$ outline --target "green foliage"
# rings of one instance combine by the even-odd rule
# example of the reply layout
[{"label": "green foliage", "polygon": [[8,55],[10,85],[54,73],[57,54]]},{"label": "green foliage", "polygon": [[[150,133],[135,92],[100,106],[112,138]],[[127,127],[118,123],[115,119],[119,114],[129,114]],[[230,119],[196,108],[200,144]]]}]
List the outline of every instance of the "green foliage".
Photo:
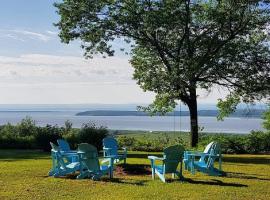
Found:
[{"label": "green foliage", "polygon": [[[195,150],[199,150],[202,151],[209,142],[216,141],[221,144],[223,153],[232,154],[241,154],[245,153],[249,154],[256,153],[270,153],[270,132],[253,131],[249,134],[214,134],[206,133],[200,134],[200,138],[198,146]],[[188,140],[189,136],[185,133],[176,134],[172,133],[159,133],[135,133],[123,135],[118,135],[117,139],[121,147],[128,147],[128,149],[133,150],[151,152],[158,152],[163,151],[163,149],[171,145],[182,144],[186,149],[190,149],[188,146]]]},{"label": "green foliage", "polygon": [[36,124],[34,120],[32,120],[32,118],[27,116],[26,118],[22,119],[20,123],[17,125],[18,133],[19,135],[23,137],[26,136],[34,136],[37,130],[36,129]]},{"label": "green foliage", "polygon": [[263,118],[264,120],[263,125],[266,130],[270,131],[270,104],[268,108],[268,109],[264,114]]},{"label": "green foliage", "polygon": [[270,133],[259,131],[252,131],[250,134],[246,135],[236,135],[230,134],[232,135],[224,134],[210,134],[203,137],[200,143],[203,146],[212,141],[216,141],[220,143],[222,147],[223,152],[226,153],[251,153],[249,154],[256,153],[269,153],[270,151]]},{"label": "green foliage", "polygon": [[70,120],[66,120],[64,124],[64,133],[63,134],[65,135],[70,133],[71,131],[72,133],[72,125],[73,125],[71,121]]},{"label": "green foliage", "polygon": [[46,125],[45,127],[39,127],[36,136],[36,142],[37,146],[45,151],[50,151],[51,149],[50,142],[57,144],[57,139],[62,138],[63,129],[62,129],[57,126]]},{"label": "green foliage", "polygon": [[[175,105],[175,100],[180,100],[187,104],[192,114],[197,112],[196,89],[201,88],[209,91],[216,85],[227,88],[233,93],[238,95],[242,101],[251,102],[269,96],[270,86],[270,58],[269,35],[266,30],[270,20],[270,10],[264,8],[270,5],[270,1],[239,1],[218,0],[206,1],[202,0],[196,1],[184,1],[176,0],[164,1],[158,0],[142,1],[120,0],[115,1],[101,0],[97,1],[75,0],[66,0],[55,4],[61,19],[56,25],[60,30],[60,37],[63,42],[68,43],[73,40],[78,39],[82,40],[86,58],[98,54],[111,56],[115,54],[111,43],[118,38],[124,38],[131,50],[131,64],[134,69],[134,78],[143,90],[156,93],[156,100],[146,110],[163,113],[171,110]],[[191,123],[193,140],[191,144],[196,145],[198,133],[197,129],[198,125],[196,115],[194,115]],[[221,116],[226,115],[230,110],[226,110]],[[259,5],[264,2],[264,6]]]},{"label": "green foliage", "polygon": [[49,125],[42,127],[36,126],[35,122],[31,118],[27,117],[16,125],[8,124],[0,126],[0,148],[21,149],[41,149],[45,151],[50,151],[51,148],[49,142],[57,143],[57,139],[61,138],[65,138],[73,149],[77,149],[77,144],[82,143],[90,143],[96,146],[100,149],[102,148],[102,139],[107,136],[108,130],[104,127],[98,127],[92,123],[84,124],[81,129],[73,129],[71,121],[66,121],[65,126],[61,127]]},{"label": "green foliage", "polygon": [[69,144],[72,150],[73,149],[77,149],[77,145],[81,142],[80,141],[78,137],[78,134],[79,130],[74,130],[74,128],[72,132],[71,130],[68,134],[64,134],[63,137]]},{"label": "green foliage", "polygon": [[140,134],[133,136],[125,135],[121,135],[117,137],[118,142],[120,147],[126,147],[130,149],[131,150],[141,151],[154,152],[158,152],[163,151],[166,147],[178,144],[180,144],[186,147],[188,146],[187,141],[180,136],[172,136],[171,134],[165,133],[157,133],[156,136],[149,134]]},{"label": "green foliage", "polygon": [[248,152],[251,153],[263,153],[270,152],[270,132],[266,133],[264,133],[260,131],[253,131],[247,136],[246,147]]},{"label": "green foliage", "polygon": [[99,150],[103,149],[102,148],[102,142],[103,138],[105,138],[108,134],[108,130],[104,127],[102,126],[98,127],[93,123],[86,123],[88,124],[83,124],[83,125],[78,134],[78,139],[80,143],[88,143],[93,145]]},{"label": "green foliage", "polygon": [[222,120],[226,117],[227,117],[232,113],[236,111],[237,106],[240,102],[240,97],[236,95],[231,94],[226,97],[226,100],[218,99],[218,102],[217,106],[219,110],[218,120]]}]

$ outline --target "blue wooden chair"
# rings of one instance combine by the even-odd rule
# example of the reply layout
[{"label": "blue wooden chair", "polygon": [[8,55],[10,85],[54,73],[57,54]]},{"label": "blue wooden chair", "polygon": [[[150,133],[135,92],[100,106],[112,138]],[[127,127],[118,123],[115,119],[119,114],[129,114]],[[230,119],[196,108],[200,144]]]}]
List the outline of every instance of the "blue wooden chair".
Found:
[{"label": "blue wooden chair", "polygon": [[116,162],[114,163],[120,162],[118,161],[124,160],[124,164],[126,164],[127,153],[127,149],[125,148],[122,149],[124,150],[123,154],[119,154],[118,151],[118,146],[117,142],[114,138],[110,137],[107,137],[103,139],[103,149],[104,157],[113,156],[115,157],[114,161]]},{"label": "blue wooden chair", "polygon": [[101,177],[102,176],[109,173],[111,178],[112,176],[111,166],[113,165],[113,162],[108,165],[101,165],[99,164],[98,153],[97,148],[92,145],[85,143],[83,143],[78,145],[78,151],[80,166],[80,173],[77,177],[77,179],[82,179],[86,177],[92,178],[94,180],[99,180]]},{"label": "blue wooden chair", "polygon": [[[151,162],[152,174],[152,179],[155,179],[155,174],[157,174],[160,179],[165,183],[166,181],[165,175],[168,173],[171,173],[173,178],[174,178],[176,174],[180,179],[181,180],[183,180],[182,169],[182,162],[184,151],[184,147],[180,145],[174,145],[176,146],[171,146],[165,149],[164,150],[163,157],[161,158],[154,156],[148,156],[148,160],[149,158]],[[160,161],[163,163],[159,165],[155,163],[156,161]],[[180,162],[180,168],[179,172],[177,169]]]},{"label": "blue wooden chair", "polygon": [[76,150],[71,150],[69,143],[66,140],[62,139],[58,139],[57,142],[59,146],[59,149],[62,154],[67,155],[67,157],[66,155],[68,161],[71,162],[77,162],[78,160],[78,155]]},{"label": "blue wooden chair", "polygon": [[[200,161],[202,160],[197,161],[195,160],[196,154],[189,154],[191,158],[191,161],[190,170],[192,174],[195,174],[195,171],[197,171],[213,176],[218,176],[223,175],[222,168],[222,160],[221,149],[220,144],[216,143],[214,143],[211,148],[210,153],[207,155],[206,160]],[[216,160],[218,160],[218,163],[219,167],[217,168],[216,169],[214,165]]]},{"label": "blue wooden chair", "polygon": [[60,176],[64,176],[68,174],[74,173],[80,169],[80,165],[79,162],[71,162],[67,161],[63,155],[60,152],[59,147],[54,144],[50,142],[51,147],[52,147],[51,151],[52,161],[52,168],[49,172],[49,176],[59,177]]},{"label": "blue wooden chair", "polygon": [[184,158],[183,160],[185,165],[185,169],[190,171],[191,170],[191,166],[192,156],[195,155],[196,155],[196,158],[198,158],[199,162],[204,162],[205,164],[207,157],[208,159],[208,156],[215,143],[215,141],[214,143],[213,141],[209,143],[205,148],[203,152],[191,151],[185,151],[184,154]]}]

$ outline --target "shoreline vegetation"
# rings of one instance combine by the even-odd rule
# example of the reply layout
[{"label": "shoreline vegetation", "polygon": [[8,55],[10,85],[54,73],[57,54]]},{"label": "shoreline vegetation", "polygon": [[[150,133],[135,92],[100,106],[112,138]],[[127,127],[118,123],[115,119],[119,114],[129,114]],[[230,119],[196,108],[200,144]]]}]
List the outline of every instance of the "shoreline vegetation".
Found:
[{"label": "shoreline vegetation", "polygon": [[[79,112],[75,115],[78,116],[149,116],[149,114],[145,112],[141,111],[130,111],[102,110],[91,110],[93,111],[89,111]],[[262,118],[263,114],[266,110],[256,109],[249,110],[245,109],[241,109],[237,110],[228,117],[241,117],[258,118]],[[219,113],[218,110],[198,110],[198,116],[213,117],[217,117]],[[190,115],[189,111],[173,111],[175,112],[170,112],[164,115],[165,116],[190,116]],[[153,116],[163,116],[159,113],[157,113],[157,114]]]}]

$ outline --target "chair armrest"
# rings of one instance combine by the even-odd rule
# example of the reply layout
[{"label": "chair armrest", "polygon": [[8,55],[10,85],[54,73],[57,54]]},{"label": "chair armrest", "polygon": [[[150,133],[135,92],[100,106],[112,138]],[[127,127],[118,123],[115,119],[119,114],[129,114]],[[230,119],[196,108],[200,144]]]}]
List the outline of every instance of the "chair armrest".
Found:
[{"label": "chair armrest", "polygon": [[108,151],[106,150],[111,150],[113,148],[109,148],[103,147],[103,150]]},{"label": "chair armrest", "polygon": [[191,156],[198,157],[205,156],[209,156],[210,154],[209,153],[197,152],[188,152],[190,153],[185,153],[186,156]]},{"label": "chair armrest", "polygon": [[153,156],[148,156],[148,159],[153,160],[159,160],[164,161],[165,159],[165,158]]}]

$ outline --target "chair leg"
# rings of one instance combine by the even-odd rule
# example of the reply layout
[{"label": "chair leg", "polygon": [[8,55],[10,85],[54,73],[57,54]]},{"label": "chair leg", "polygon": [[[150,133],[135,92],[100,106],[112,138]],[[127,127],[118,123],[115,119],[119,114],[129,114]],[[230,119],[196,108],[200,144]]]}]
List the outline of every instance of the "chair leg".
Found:
[{"label": "chair leg", "polygon": [[152,170],[152,178],[154,181],[155,177],[155,167],[153,165]]}]

